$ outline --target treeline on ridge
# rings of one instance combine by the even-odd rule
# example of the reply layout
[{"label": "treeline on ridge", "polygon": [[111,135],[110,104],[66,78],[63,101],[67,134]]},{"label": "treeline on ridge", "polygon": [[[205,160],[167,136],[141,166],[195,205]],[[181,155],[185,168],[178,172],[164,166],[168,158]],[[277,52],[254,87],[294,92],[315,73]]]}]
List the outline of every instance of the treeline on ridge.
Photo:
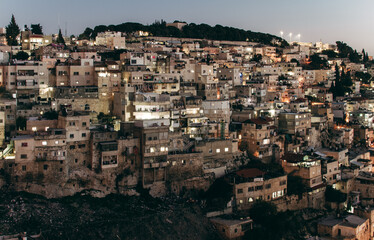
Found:
[{"label": "treeline on ridge", "polygon": [[236,28],[218,25],[212,26],[205,24],[198,24],[192,23],[185,25],[180,31],[178,28],[170,26],[166,26],[166,22],[162,20],[160,21],[156,21],[150,25],[145,25],[138,23],[128,22],[117,25],[100,25],[93,28],[95,29],[87,28],[79,37],[79,39],[95,39],[98,33],[108,31],[115,31],[129,34],[138,31],[149,32],[152,36],[186,38],[193,38],[215,40],[242,41],[256,42],[271,45],[273,45],[273,40],[278,40],[283,45],[287,45],[287,42],[281,38],[270,34],[248,31]]}]

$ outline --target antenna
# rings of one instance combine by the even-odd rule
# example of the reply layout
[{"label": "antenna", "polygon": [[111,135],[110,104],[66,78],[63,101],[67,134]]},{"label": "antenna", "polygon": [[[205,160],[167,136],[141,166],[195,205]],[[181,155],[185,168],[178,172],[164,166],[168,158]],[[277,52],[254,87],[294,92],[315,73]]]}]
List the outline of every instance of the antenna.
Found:
[{"label": "antenna", "polygon": [[67,38],[67,22],[65,22],[65,35]]},{"label": "antenna", "polygon": [[58,29],[60,29],[60,13],[58,13]]}]

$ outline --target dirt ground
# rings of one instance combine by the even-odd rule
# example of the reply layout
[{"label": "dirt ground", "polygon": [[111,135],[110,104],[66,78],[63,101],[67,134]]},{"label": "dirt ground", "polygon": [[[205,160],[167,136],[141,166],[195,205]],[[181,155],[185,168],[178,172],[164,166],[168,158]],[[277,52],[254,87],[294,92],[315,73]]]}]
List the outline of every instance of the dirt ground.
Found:
[{"label": "dirt ground", "polygon": [[33,194],[10,192],[0,192],[0,236],[10,234],[25,232],[32,234],[42,232],[42,239],[220,239],[215,230],[196,203],[188,203],[184,200],[168,199],[154,199],[150,197],[129,197],[118,195],[110,195],[104,198],[95,198],[84,192],[75,196],[58,199],[47,199]]}]

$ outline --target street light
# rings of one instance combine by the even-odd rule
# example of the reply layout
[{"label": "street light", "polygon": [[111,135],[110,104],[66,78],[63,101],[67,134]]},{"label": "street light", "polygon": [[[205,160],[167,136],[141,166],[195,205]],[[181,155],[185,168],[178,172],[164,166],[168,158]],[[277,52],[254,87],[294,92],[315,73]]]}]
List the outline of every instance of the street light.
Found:
[{"label": "street light", "polygon": [[283,38],[283,36],[284,32],[282,31],[280,31],[281,38]]},{"label": "street light", "polygon": [[299,43],[301,40],[301,34],[298,34],[297,36]]},{"label": "street light", "polygon": [[292,41],[292,33],[289,33],[290,41],[291,43]]}]

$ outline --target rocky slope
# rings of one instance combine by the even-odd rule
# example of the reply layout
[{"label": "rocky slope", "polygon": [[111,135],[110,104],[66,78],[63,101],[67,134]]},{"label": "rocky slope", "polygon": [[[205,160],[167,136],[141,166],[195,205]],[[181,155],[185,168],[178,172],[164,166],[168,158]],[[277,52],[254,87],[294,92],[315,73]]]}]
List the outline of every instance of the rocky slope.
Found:
[{"label": "rocky slope", "polygon": [[196,204],[189,204],[182,200],[173,200],[167,199],[161,200],[148,197],[128,197],[117,195],[109,195],[104,198],[95,198],[86,193],[81,193],[72,197],[67,197],[59,199],[47,199],[33,194],[10,192],[0,192],[0,236],[22,232],[35,233],[41,232],[43,239],[220,239],[213,227]]}]

